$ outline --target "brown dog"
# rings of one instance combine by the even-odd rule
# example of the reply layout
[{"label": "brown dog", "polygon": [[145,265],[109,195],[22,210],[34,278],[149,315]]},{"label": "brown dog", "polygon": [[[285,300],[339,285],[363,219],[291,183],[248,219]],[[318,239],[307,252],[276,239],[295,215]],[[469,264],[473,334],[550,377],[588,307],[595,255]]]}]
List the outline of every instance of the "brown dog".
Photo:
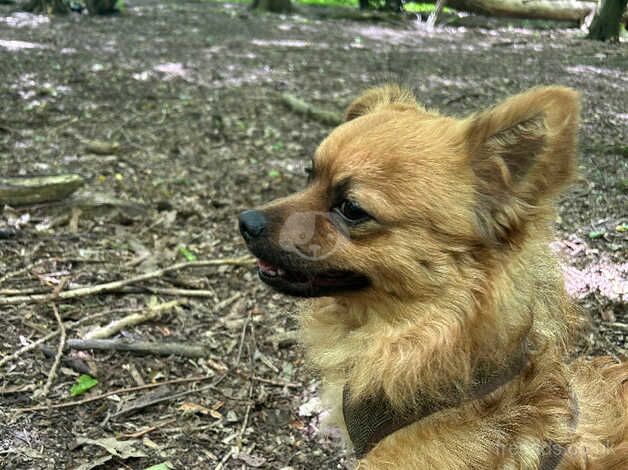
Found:
[{"label": "brown dog", "polygon": [[359,469],[628,469],[628,364],[602,358],[565,363],[565,353],[582,321],[565,293],[561,273],[547,245],[552,236],[553,200],[574,175],[579,103],[577,92],[563,87],[537,88],[511,98],[493,108],[460,120],[423,109],[409,92],[393,85],[370,90],[349,105],[345,121],[316,150],[309,184],[304,191],[240,215],[240,228],[250,250],[258,257],[260,279],[283,293],[314,298],[302,315],[302,336],[310,362],[322,375],[324,401],[331,408],[334,423],[344,430],[359,459]]}]

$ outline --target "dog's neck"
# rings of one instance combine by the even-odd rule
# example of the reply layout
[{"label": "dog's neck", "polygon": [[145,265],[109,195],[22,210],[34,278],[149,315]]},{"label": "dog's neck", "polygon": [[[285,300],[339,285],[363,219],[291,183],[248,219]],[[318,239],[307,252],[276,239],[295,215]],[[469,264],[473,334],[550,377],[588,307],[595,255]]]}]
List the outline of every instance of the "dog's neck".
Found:
[{"label": "dog's neck", "polygon": [[479,364],[474,368],[472,382],[466,389],[452,383],[439,399],[423,393],[417,389],[412,401],[401,410],[395,408],[382,396],[370,397],[357,401],[352,399],[349,384],[343,386],[343,397],[342,410],[345,425],[357,457],[362,458],[382,439],[400,429],[440,411],[460,406],[466,402],[483,398],[495,391],[522,373],[528,362],[528,345],[526,337],[512,353],[506,363],[500,367],[496,367],[492,364]]},{"label": "dog's neck", "polygon": [[[393,404],[403,406],[417,389],[437,395],[451,383],[468,384],[472,379],[472,369],[476,361],[487,358],[495,362],[497,367],[520,342],[530,328],[529,320],[516,317],[516,313],[489,320],[495,325],[489,332],[473,326],[480,320],[475,314],[455,310],[456,306],[439,303],[410,303],[389,305],[371,302],[362,304],[334,299],[318,299],[303,315],[302,333],[310,363],[320,371],[326,382],[341,385],[348,382],[355,396],[372,396],[383,391]],[[391,308],[398,309],[392,314],[383,315]]]},{"label": "dog's neck", "polygon": [[441,294],[428,299],[399,299],[385,294],[366,297],[320,298],[313,301],[302,314],[302,337],[310,364],[320,371],[324,382],[341,386],[349,382],[353,394],[359,397],[373,396],[383,391],[393,404],[403,406],[417,389],[437,395],[451,383],[468,384],[472,379],[473,366],[478,361],[486,359],[493,361],[496,367],[503,365],[508,353],[516,348],[524,337],[528,337],[531,347],[535,349],[559,348],[564,346],[570,333],[563,312],[571,308],[563,287],[559,272],[553,277],[547,274],[542,283],[520,271],[539,264],[546,265],[551,252],[537,249],[532,256],[525,255],[513,256],[510,263],[491,273],[461,272],[452,285],[444,286]]}]

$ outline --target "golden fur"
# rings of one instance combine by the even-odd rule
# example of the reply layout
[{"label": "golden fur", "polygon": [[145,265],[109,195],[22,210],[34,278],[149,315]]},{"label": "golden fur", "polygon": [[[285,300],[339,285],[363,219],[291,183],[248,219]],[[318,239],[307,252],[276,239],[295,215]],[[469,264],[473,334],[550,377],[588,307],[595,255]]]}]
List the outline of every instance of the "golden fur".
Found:
[{"label": "golden fur", "polygon": [[[418,392],[436,397],[451,384],[467,384],[478,359],[500,366],[526,337],[531,348],[529,365],[521,375],[484,398],[433,414],[386,437],[357,464],[359,469],[536,469],[547,442],[569,445],[559,469],[628,469],[628,365],[604,358],[566,362],[566,353],[583,321],[564,291],[562,274],[547,245],[552,238],[553,200],[574,175],[579,106],[578,93],[564,87],[542,87],[517,95],[489,110],[460,119],[440,115],[417,104],[411,93],[394,85],[369,90],[348,107],[346,121],[325,139],[314,156],[315,176],[305,191],[269,204],[262,209],[274,220],[281,220],[296,211],[330,211],[330,189],[340,181],[351,179],[351,194],[375,219],[351,228],[346,237],[329,224],[318,224],[314,235],[317,249],[330,249],[330,256],[315,262],[316,267],[343,269],[366,274],[371,282],[369,288],[310,300],[302,315],[302,337],[310,364],[322,377],[324,402],[332,409],[332,423],[342,428],[342,387],[348,383],[355,400],[383,393],[395,408],[410,405]],[[577,426],[571,424],[574,402],[578,409]]]}]

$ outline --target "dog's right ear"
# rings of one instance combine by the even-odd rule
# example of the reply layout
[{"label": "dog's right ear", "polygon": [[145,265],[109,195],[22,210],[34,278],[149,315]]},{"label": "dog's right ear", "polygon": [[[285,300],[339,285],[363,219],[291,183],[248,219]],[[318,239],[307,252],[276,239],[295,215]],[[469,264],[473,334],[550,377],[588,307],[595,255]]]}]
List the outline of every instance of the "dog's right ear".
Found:
[{"label": "dog's right ear", "polygon": [[398,110],[424,110],[417,102],[415,97],[411,91],[398,85],[392,84],[372,88],[366,91],[352,102],[345,111],[344,120],[349,121],[374,111],[383,107],[391,107]]}]

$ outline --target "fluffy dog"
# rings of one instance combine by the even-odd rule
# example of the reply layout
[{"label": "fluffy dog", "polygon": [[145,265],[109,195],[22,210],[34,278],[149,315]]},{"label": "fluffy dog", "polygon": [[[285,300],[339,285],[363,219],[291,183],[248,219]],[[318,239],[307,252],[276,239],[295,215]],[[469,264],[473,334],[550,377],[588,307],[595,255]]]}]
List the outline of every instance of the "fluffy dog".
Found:
[{"label": "fluffy dog", "polygon": [[574,175],[579,111],[579,94],[565,87],[540,87],[512,97],[490,109],[459,120],[421,107],[410,92],[394,85],[368,90],[347,108],[345,121],[322,142],[315,154],[307,189],[240,215],[240,231],[257,259],[260,279],[279,291],[294,296],[311,297],[302,314],[302,338],[310,364],[321,374],[324,402],[331,408],[332,421],[342,429],[357,455],[359,469],[628,469],[628,364],[604,358],[566,362],[565,355],[583,321],[565,293],[561,272],[547,245],[552,237],[553,201]]}]

